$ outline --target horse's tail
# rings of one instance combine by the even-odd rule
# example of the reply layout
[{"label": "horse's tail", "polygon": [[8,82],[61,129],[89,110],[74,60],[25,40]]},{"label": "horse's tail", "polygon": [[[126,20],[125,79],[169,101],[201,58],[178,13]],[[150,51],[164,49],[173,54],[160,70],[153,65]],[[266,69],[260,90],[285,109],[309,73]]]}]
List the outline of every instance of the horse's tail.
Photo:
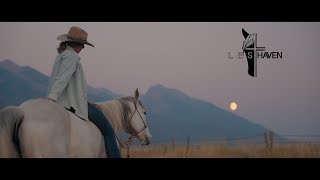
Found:
[{"label": "horse's tail", "polygon": [[24,117],[23,112],[18,108],[20,107],[9,106],[0,111],[0,158],[8,158],[21,157],[20,148],[19,144],[18,131],[19,127],[22,122]]}]

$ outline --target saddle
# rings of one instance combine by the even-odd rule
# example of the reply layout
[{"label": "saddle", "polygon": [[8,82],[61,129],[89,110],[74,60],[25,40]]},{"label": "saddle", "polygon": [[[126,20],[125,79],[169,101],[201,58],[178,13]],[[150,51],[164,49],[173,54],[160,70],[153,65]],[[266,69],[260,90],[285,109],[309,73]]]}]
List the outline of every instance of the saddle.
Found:
[{"label": "saddle", "polygon": [[[75,113],[76,111],[71,105],[69,109],[65,107],[65,109],[72,113],[78,117],[83,120],[87,120],[79,116]],[[47,98],[39,98],[37,99],[42,99],[49,100]]]},{"label": "saddle", "polygon": [[75,114],[75,110],[76,111],[72,106],[68,109],[69,108],[64,108],[66,109],[74,114]]},{"label": "saddle", "polygon": [[75,113],[76,111],[71,105],[69,109],[65,107],[65,109],[69,111],[79,118],[83,120],[87,120],[79,116]]}]

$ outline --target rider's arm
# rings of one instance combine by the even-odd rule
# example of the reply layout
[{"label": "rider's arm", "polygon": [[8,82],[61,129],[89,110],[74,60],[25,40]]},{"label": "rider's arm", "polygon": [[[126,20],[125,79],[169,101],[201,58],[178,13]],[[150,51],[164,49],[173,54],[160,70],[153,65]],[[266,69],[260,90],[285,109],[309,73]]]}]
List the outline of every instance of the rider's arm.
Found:
[{"label": "rider's arm", "polygon": [[80,57],[72,54],[66,54],[61,61],[61,63],[59,71],[53,82],[51,90],[49,93],[48,98],[53,99],[51,100],[57,101],[58,98],[69,82],[71,78],[78,66],[79,58]]}]

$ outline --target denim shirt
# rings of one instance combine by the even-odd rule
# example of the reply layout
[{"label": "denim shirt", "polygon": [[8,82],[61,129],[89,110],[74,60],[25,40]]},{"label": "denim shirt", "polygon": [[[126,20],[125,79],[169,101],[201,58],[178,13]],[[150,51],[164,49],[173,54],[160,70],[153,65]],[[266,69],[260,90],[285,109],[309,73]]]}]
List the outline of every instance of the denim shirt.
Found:
[{"label": "denim shirt", "polygon": [[56,102],[67,108],[73,107],[76,111],[75,110],[75,114],[87,120],[88,120],[87,90],[86,80],[84,72],[81,64],[79,55],[69,46],[67,46],[66,50],[59,54],[57,56],[55,60],[50,79],[47,93],[47,97],[57,101]]}]

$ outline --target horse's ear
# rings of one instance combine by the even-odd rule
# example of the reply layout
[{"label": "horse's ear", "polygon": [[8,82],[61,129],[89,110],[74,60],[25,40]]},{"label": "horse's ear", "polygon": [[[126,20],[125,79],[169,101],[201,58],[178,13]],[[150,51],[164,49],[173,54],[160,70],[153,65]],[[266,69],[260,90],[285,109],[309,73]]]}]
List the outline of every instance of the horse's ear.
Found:
[{"label": "horse's ear", "polygon": [[249,32],[248,34],[242,27],[242,33],[245,39],[249,36]]},{"label": "horse's ear", "polygon": [[138,87],[135,91],[135,96],[134,96],[137,101],[139,97],[139,94]]}]

